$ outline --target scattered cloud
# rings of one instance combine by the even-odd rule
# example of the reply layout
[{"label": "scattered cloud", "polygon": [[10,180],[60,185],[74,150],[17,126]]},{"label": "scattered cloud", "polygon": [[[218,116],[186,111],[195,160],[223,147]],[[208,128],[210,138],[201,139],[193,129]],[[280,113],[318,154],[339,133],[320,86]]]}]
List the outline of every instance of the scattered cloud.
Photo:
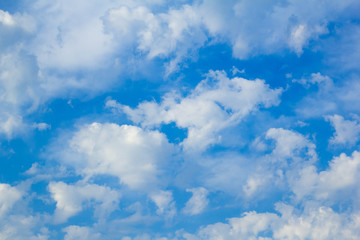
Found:
[{"label": "scattered cloud", "polygon": [[209,200],[207,198],[208,192],[205,188],[201,187],[197,188],[194,188],[185,190],[188,192],[191,192],[192,194],[191,198],[188,201],[182,211],[186,214],[189,215],[196,215],[202,213],[207,206],[209,202]]},{"label": "scattered cloud", "polygon": [[61,144],[60,149],[54,149],[54,153],[59,159],[60,163],[72,168],[87,180],[98,175],[110,175],[118,178],[120,183],[132,189],[148,192],[161,186],[162,168],[167,164],[167,160],[175,153],[175,147],[169,143],[165,135],[157,131],[144,130],[138,127],[129,125],[120,125],[107,123],[103,124],[99,123],[92,123],[80,127],[65,144]]},{"label": "scattered cloud", "polygon": [[358,141],[360,137],[360,125],[356,120],[352,121],[350,120],[346,120],[341,116],[336,114],[332,116],[327,116],[325,119],[330,122],[333,127],[335,130],[334,136],[330,139],[330,143],[335,145],[338,144],[349,146],[354,146]]},{"label": "scattered cloud", "polygon": [[85,202],[89,202],[93,200],[97,203],[95,207],[95,213],[97,217],[102,219],[107,217],[110,213],[118,208],[120,193],[115,190],[111,190],[110,188],[93,184],[83,184],[70,185],[63,182],[50,182],[48,187],[53,199],[56,201],[56,209],[54,215],[54,223],[62,223],[67,221],[71,217],[79,213],[83,210],[83,206]]},{"label": "scattered cloud", "polygon": [[169,93],[163,97],[161,104],[154,102],[142,102],[134,109],[127,106],[122,106],[122,110],[127,114],[132,121],[139,124],[144,127],[151,127],[174,122],[180,128],[187,128],[187,138],[181,143],[186,151],[204,151],[208,146],[221,142],[221,138],[220,131],[226,128],[237,124],[248,115],[262,107],[267,108],[279,104],[279,99],[282,89],[272,89],[261,79],[249,80],[242,78],[237,78],[229,79],[224,72],[218,71],[211,71],[206,79],[200,82],[190,94],[184,97],[181,96],[177,93]]},{"label": "scattered cloud", "polygon": [[231,0],[227,1],[199,0],[166,1],[84,0],[25,1],[15,0],[0,4],[0,170],[0,239],[124,239],[190,240],[209,239],[356,239],[360,236],[359,190],[360,88],[359,68],[360,4],[355,0],[304,1],[300,0]]}]

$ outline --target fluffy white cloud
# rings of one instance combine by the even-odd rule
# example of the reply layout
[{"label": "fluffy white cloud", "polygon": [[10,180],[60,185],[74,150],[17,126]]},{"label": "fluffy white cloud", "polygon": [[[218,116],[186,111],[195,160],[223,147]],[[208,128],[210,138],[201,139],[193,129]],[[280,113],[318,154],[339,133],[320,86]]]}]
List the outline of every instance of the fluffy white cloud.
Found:
[{"label": "fluffy white cloud", "polygon": [[129,117],[133,121],[140,124],[145,127],[151,127],[163,124],[176,123],[177,127],[188,129],[187,137],[182,144],[186,151],[201,151],[206,149],[209,145],[221,142],[221,136],[219,132],[228,127],[236,125],[247,115],[261,107],[270,107],[279,103],[279,96],[282,91],[281,89],[271,89],[264,81],[259,79],[253,80],[247,80],[243,78],[237,78],[229,79],[224,72],[216,71],[211,71],[206,79],[200,82],[197,86],[189,95],[182,97],[176,93],[170,93],[164,96],[161,103],[151,102],[144,102],[139,104],[137,108],[133,109],[127,106],[119,106]]},{"label": "fluffy white cloud", "polygon": [[[37,58],[40,69],[74,70],[92,68],[100,68],[106,56],[109,55],[114,48],[114,44],[111,40],[111,35],[105,34],[103,30],[103,26],[101,18],[110,7],[114,6],[108,1],[99,1],[89,2],[81,0],[77,1],[75,5],[69,1],[54,1],[50,2],[39,0],[32,5],[30,10],[39,22],[39,29],[32,45],[31,51]],[[40,21],[40,19],[46,19],[46,21]]]},{"label": "fluffy white cloud", "polygon": [[197,160],[201,170],[195,170],[202,172],[199,175],[200,180],[210,191],[223,191],[229,194],[244,198],[255,198],[259,199],[269,197],[275,189],[285,192],[289,192],[289,186],[299,175],[298,170],[316,163],[317,159],[317,155],[315,149],[315,144],[310,141],[307,137],[295,131],[279,128],[270,128],[263,137],[257,138],[258,144],[262,144],[270,152],[265,154],[261,150],[260,155],[256,154],[252,155],[244,155],[237,153],[223,152],[217,156],[205,157]]},{"label": "fluffy white cloud", "polygon": [[341,154],[339,157],[335,157],[329,164],[329,168],[318,173],[314,166],[307,167],[301,170],[299,178],[294,183],[293,190],[299,200],[304,198],[314,198],[332,204],[343,201],[351,201],[354,207],[358,205],[357,200],[360,194],[360,190],[358,184],[360,177],[360,153],[356,151],[350,157],[345,154]]},{"label": "fluffy white cloud", "polygon": [[117,209],[119,201],[120,195],[118,191],[110,189],[111,188],[92,184],[83,184],[69,185],[63,182],[50,182],[48,188],[53,198],[56,202],[56,208],[54,218],[55,223],[61,223],[67,221],[68,218],[73,216],[77,214],[83,210],[83,206],[85,202],[89,202],[92,200],[96,202],[95,209],[95,215],[101,219],[105,217],[113,211]]},{"label": "fluffy white cloud", "polygon": [[297,132],[281,128],[271,128],[266,132],[265,139],[274,141],[276,143],[272,147],[272,151],[259,159],[256,164],[256,168],[254,168],[253,172],[248,172],[247,176],[246,184],[243,185],[242,189],[247,197],[252,197],[263,194],[275,187],[287,192],[289,185],[293,182],[295,177],[299,175],[298,170],[305,167],[310,166],[316,162],[317,160],[316,146],[308,138]]},{"label": "fluffy white cloud", "polygon": [[11,26],[15,24],[15,20],[14,22],[13,18],[8,12],[0,10],[0,21],[2,24],[7,26]]},{"label": "fluffy white cloud", "polygon": [[66,146],[61,145],[65,149],[55,149],[56,154],[60,155],[62,163],[75,169],[77,173],[88,179],[94,176],[103,174],[118,177],[120,182],[132,189],[139,189],[150,192],[161,184],[160,178],[163,174],[163,169],[176,148],[168,142],[166,136],[156,131],[144,130],[135,126],[125,125],[92,123],[94,124],[83,125],[78,131],[73,133],[73,135]]},{"label": "fluffy white cloud", "polygon": [[185,191],[193,193],[192,194],[192,196],[188,201],[182,211],[186,214],[189,215],[195,215],[199,214],[204,211],[204,210],[207,206],[209,202],[209,200],[207,198],[208,192],[205,188],[201,187],[197,188],[188,189]]},{"label": "fluffy white cloud", "polygon": [[0,221],[0,239],[9,240],[21,240],[25,239],[34,240],[45,240],[49,239],[49,231],[46,227],[42,227],[43,225],[43,219],[37,216],[28,216],[16,215],[12,215],[7,217],[5,221]]},{"label": "fluffy white cloud", "polygon": [[[6,11],[0,10],[0,22],[3,26],[9,28],[6,30],[10,30],[10,28],[19,28],[24,31],[28,33],[34,32],[36,28],[36,23],[34,19],[34,18],[27,14],[23,14],[17,13],[13,15]],[[7,37],[4,33],[4,37]]]},{"label": "fluffy white cloud", "polygon": [[157,191],[159,192],[154,192],[150,194],[150,197],[156,205],[157,207],[157,214],[162,215],[169,219],[174,217],[176,215],[176,211],[175,204],[172,194],[172,192],[168,191]]},{"label": "fluffy white cloud", "polygon": [[6,184],[0,183],[0,217],[3,217],[5,213],[7,213],[18,200],[20,200],[23,195],[24,194],[15,187],[11,187],[10,185]]},{"label": "fluffy white cloud", "polygon": [[205,0],[197,6],[199,12],[202,16],[205,26],[214,37],[224,38],[231,43],[234,56],[243,59],[259,54],[266,54],[280,51],[285,48],[289,48],[299,55],[311,40],[315,39],[319,36],[328,32],[327,27],[328,22],[335,20],[346,8],[357,2],[355,1],[329,1],[323,2],[301,1],[294,0],[288,1],[271,1],[267,2],[251,1],[234,1],[220,2],[209,0]]},{"label": "fluffy white cloud", "polygon": [[353,214],[350,216],[343,214],[336,213],[331,208],[321,207],[309,208],[298,214],[294,208],[288,205],[278,204],[277,208],[281,215],[270,213],[264,213],[248,212],[239,218],[230,218],[228,223],[218,223],[202,227],[196,234],[191,234],[187,233],[183,234],[183,238],[187,240],[192,240],[209,239],[213,240],[218,239],[230,240],[245,239],[256,239],[260,240],[271,239],[277,239],[281,240],[290,239],[355,239],[359,236],[360,214]]},{"label": "fluffy white cloud", "polygon": [[[38,0],[30,6],[25,6],[23,13],[11,14],[1,10],[0,15],[0,27],[2,31],[0,42],[1,56],[4,62],[15,62],[8,57],[15,58],[19,55],[16,66],[26,67],[31,57],[33,62],[29,67],[34,74],[21,74],[27,71],[12,71],[19,75],[14,81],[11,76],[7,77],[1,76],[0,83],[0,105],[5,115],[18,116],[22,118],[27,116],[26,108],[36,109],[39,104],[55,97],[79,96],[85,92],[90,95],[98,93],[114,85],[119,74],[131,75],[132,68],[137,75],[141,72],[149,72],[151,62],[159,58],[165,60],[165,76],[176,71],[185,59],[196,58],[199,48],[215,43],[228,43],[233,47],[233,56],[243,59],[260,54],[267,54],[289,49],[300,54],[310,41],[327,32],[327,24],[344,15],[343,10],[357,4],[356,0],[317,2],[292,0],[287,2],[280,0],[269,2],[226,1],[226,3],[209,0],[181,3],[171,6],[165,1],[101,1],[97,0],[92,2],[81,0],[74,3],[70,1],[50,1]],[[11,137],[16,130],[26,127],[26,124],[14,125],[12,129],[1,131]],[[0,122],[8,121],[4,117]]]},{"label": "fluffy white cloud", "polygon": [[346,120],[341,116],[339,115],[334,115],[332,116],[328,116],[324,119],[328,120],[335,129],[335,131],[334,136],[330,139],[330,143],[333,144],[339,144],[344,146],[348,146],[350,147],[355,145],[358,141],[360,137],[360,125],[355,119],[354,121]]},{"label": "fluffy white cloud", "polygon": [[280,128],[272,128],[267,131],[266,136],[267,139],[272,139],[276,141],[276,146],[272,152],[272,156],[274,159],[274,161],[291,158],[293,162],[300,161],[304,160],[300,154],[300,150],[304,150],[308,160],[313,162],[317,159],[317,155],[315,150],[316,146],[309,140],[301,134],[294,131],[289,130]]},{"label": "fluffy white cloud", "polygon": [[203,45],[207,38],[205,30],[200,27],[201,19],[196,9],[189,5],[184,5],[178,9],[169,8],[168,12],[155,14],[150,9],[145,6],[141,6],[133,7],[123,6],[117,9],[111,9],[105,19],[107,29],[128,46],[132,46],[145,53],[148,59],[159,57],[165,57],[175,55],[166,66],[166,70],[165,75],[168,75],[178,69],[178,66],[184,58],[192,58],[196,51]]},{"label": "fluffy white cloud", "polygon": [[21,117],[35,111],[42,100],[42,93],[40,87],[40,82],[37,78],[37,73],[35,59],[25,54],[15,50],[14,52],[0,55],[0,105],[1,109],[0,126],[0,133],[5,133],[9,139],[15,134],[22,131],[26,126]]}]

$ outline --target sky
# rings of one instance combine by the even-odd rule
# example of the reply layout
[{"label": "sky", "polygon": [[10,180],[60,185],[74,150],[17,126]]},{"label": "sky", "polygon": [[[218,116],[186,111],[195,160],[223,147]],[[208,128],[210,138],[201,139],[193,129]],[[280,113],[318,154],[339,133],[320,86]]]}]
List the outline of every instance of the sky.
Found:
[{"label": "sky", "polygon": [[360,239],[360,2],[356,0],[193,0],[71,0],[0,0],[0,239],[63,240],[144,240],[335,239]]}]

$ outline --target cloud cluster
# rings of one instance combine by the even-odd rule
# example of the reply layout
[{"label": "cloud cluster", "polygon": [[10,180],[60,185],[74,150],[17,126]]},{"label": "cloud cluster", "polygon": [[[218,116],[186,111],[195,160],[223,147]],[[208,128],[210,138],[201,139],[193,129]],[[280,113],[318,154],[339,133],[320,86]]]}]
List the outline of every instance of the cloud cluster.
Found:
[{"label": "cloud cluster", "polygon": [[93,184],[82,184],[70,185],[63,182],[50,182],[48,187],[52,197],[56,202],[56,209],[54,215],[54,222],[59,223],[66,222],[67,219],[77,214],[83,210],[83,206],[85,202],[91,202],[91,200],[96,201],[95,213],[99,219],[103,219],[107,217],[110,213],[118,208],[118,206],[120,195],[116,190],[111,190],[110,188]]},{"label": "cloud cluster", "polygon": [[103,174],[117,177],[120,183],[131,189],[138,189],[145,190],[150,192],[162,184],[159,180],[163,173],[162,169],[175,150],[174,146],[170,144],[164,134],[157,131],[144,130],[136,126],[112,124],[108,123],[103,124],[99,123],[94,123],[82,126],[71,138],[65,146],[68,151],[62,153],[62,149],[59,153],[64,154],[60,160],[64,164],[76,170],[76,173],[87,179]]},{"label": "cloud cluster", "polygon": [[[0,140],[0,156],[8,175],[1,176],[0,191],[0,239],[114,239],[189,239],[357,239],[360,235],[359,189],[360,167],[359,72],[359,0],[282,0],[266,1],[227,0],[142,1],[84,0],[37,0],[32,2],[22,1],[22,10],[0,11]],[[83,101],[69,116],[57,107],[57,100],[66,102],[70,98]],[[159,92],[174,85],[185,88],[167,91],[158,101],[133,100],[152,98],[139,94]],[[142,79],[132,85],[133,99],[127,99],[127,86],[120,90],[122,82]],[[39,130],[33,141],[15,139],[31,130]],[[233,64],[233,78],[217,69]],[[93,218],[77,223],[75,217],[90,212]],[[241,213],[226,220],[227,208]],[[15,170],[23,172],[14,183],[9,182]],[[306,63],[310,56],[318,62],[308,69]],[[201,82],[191,78],[208,71]],[[272,65],[270,73],[261,71],[266,64]],[[95,118],[87,107],[93,104],[96,112]],[[196,61],[203,52],[209,59]],[[78,123],[63,130],[70,121]],[[282,83],[285,68],[288,81]],[[154,82],[148,90],[147,80]],[[183,87],[199,83],[192,89]],[[23,168],[34,162],[28,171]],[[103,110],[103,99],[108,96],[107,100]],[[188,72],[180,70],[195,67]]]},{"label": "cloud cluster", "polygon": [[187,129],[187,137],[182,144],[186,151],[204,151],[208,146],[221,142],[221,136],[219,133],[224,129],[235,125],[248,115],[261,107],[267,108],[279,104],[279,97],[282,91],[281,89],[272,89],[261,79],[249,80],[242,78],[228,78],[224,72],[218,71],[211,71],[206,79],[200,82],[188,95],[183,97],[177,93],[170,93],[164,96],[161,103],[151,102],[145,102],[141,103],[134,109],[127,106],[120,106],[110,102],[114,106],[119,108],[127,114],[132,121],[139,124],[144,127],[152,127],[173,122],[180,128]]},{"label": "cloud cluster", "polygon": [[219,239],[233,240],[238,239],[316,239],[356,239],[360,234],[359,229],[360,223],[359,218],[359,214],[354,214],[350,216],[336,213],[332,209],[324,207],[315,207],[307,209],[300,215],[296,213],[296,209],[290,206],[282,204],[278,204],[277,208],[281,215],[273,213],[264,213],[248,212],[239,218],[230,218],[228,223],[218,223],[206,226],[201,229],[195,234],[191,234],[185,233],[181,239],[191,240],[210,239],[212,240]]},{"label": "cloud cluster", "polygon": [[15,187],[11,187],[10,185],[1,183],[0,186],[0,217],[1,217],[7,213],[17,201],[21,198],[23,194]]},{"label": "cloud cluster", "polygon": [[338,144],[345,145],[350,147],[355,145],[358,141],[360,138],[360,124],[355,119],[354,121],[346,120],[341,116],[336,114],[332,116],[327,116],[326,118],[331,124],[335,129],[335,131],[334,136],[330,139],[330,143],[335,145]]},{"label": "cloud cluster", "polygon": [[[78,1],[75,6],[69,1],[56,1],[48,2],[38,0],[22,13],[11,13],[0,10],[0,26],[3,30],[0,45],[1,50],[0,83],[1,94],[0,105],[2,109],[1,130],[9,138],[22,129],[28,128],[28,124],[22,120],[29,114],[28,109],[34,110],[41,104],[57,97],[79,96],[97,94],[117,84],[117,76],[133,76],[132,71],[139,75],[150,71],[157,59],[165,60],[163,72],[165,77],[181,68],[183,62],[189,59],[195,59],[200,48],[219,43],[226,43],[231,45],[234,57],[244,59],[261,54],[277,53],[287,49],[300,55],[310,42],[327,33],[329,24],[346,15],[346,10],[357,5],[355,0],[337,1],[305,2],[296,0],[265,2],[228,1],[225,3],[208,0],[190,2],[169,7],[166,2],[122,1]],[[14,71],[20,67],[22,71]]]}]

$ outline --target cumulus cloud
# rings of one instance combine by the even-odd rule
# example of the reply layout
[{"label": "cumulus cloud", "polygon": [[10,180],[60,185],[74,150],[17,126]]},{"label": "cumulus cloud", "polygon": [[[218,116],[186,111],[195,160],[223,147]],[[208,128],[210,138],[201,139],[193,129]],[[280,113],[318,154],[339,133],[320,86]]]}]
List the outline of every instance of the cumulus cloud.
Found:
[{"label": "cumulus cloud", "polygon": [[289,130],[280,128],[270,128],[266,133],[266,139],[272,139],[276,141],[276,145],[272,153],[272,157],[274,157],[274,161],[276,161],[284,159],[291,158],[294,162],[303,160],[302,156],[299,150],[304,150],[308,160],[312,162],[317,161],[317,155],[315,149],[316,147],[314,143],[313,143],[301,134],[294,131]]},{"label": "cumulus cloud", "polygon": [[6,184],[0,183],[0,217],[3,217],[5,213],[7,213],[18,200],[20,200],[23,195],[23,193],[15,187],[13,187],[8,184]]},{"label": "cumulus cloud", "polygon": [[334,212],[331,208],[321,207],[310,208],[305,210],[299,214],[296,213],[296,209],[288,205],[278,204],[277,208],[281,215],[273,213],[264,213],[248,212],[239,218],[230,218],[227,223],[220,223],[204,226],[195,234],[191,234],[187,233],[183,234],[183,238],[187,240],[214,239],[227,239],[225,240],[249,239],[299,239],[356,239],[359,234],[359,214],[353,214],[350,216]]},{"label": "cumulus cloud", "polygon": [[284,194],[289,193],[289,187],[297,176],[299,176],[298,170],[308,166],[311,166],[317,162],[317,156],[314,143],[305,136],[295,131],[281,128],[271,128],[266,132],[264,136],[257,138],[259,143],[263,144],[269,152],[265,154],[244,155],[232,152],[223,152],[214,156],[203,157],[197,161],[200,167],[202,174],[200,174],[201,181],[210,191],[223,191],[231,195],[250,199],[255,198],[259,199],[269,197],[275,190],[284,192]]},{"label": "cumulus cloud", "polygon": [[0,228],[0,239],[9,240],[7,239],[18,240],[26,239],[35,240],[45,240],[50,239],[50,231],[46,227],[42,227],[43,223],[43,219],[38,216],[11,215],[7,217],[5,221],[1,221]]},{"label": "cumulus cloud", "polygon": [[202,213],[207,206],[209,202],[209,200],[207,198],[208,192],[205,188],[201,187],[197,188],[194,188],[185,190],[188,192],[191,192],[192,194],[191,198],[188,201],[185,206],[182,210],[185,214],[190,215],[196,215]]},{"label": "cumulus cloud", "polygon": [[[249,117],[260,110],[279,105],[282,89],[275,89],[260,79],[250,80],[234,76],[245,75],[245,71],[233,67],[231,77],[220,71],[212,71],[195,88],[186,93],[168,92],[160,101],[143,102],[134,107],[134,101],[127,106],[113,100],[107,101],[106,107],[122,112],[137,126],[102,123],[84,124],[55,141],[50,151],[57,159],[56,165],[49,161],[43,166],[37,160],[25,174],[32,177],[25,185],[33,181],[40,182],[27,194],[7,184],[0,184],[0,239],[49,239],[60,228],[65,239],[105,239],[114,232],[124,234],[117,226],[130,226],[126,233],[132,237],[137,224],[180,218],[202,214],[207,207],[213,193],[247,202],[249,208],[258,204],[258,199],[265,199],[269,202],[288,199],[292,204],[278,204],[275,212],[246,212],[243,216],[200,228],[195,234],[184,233],[184,239],[355,239],[360,235],[359,194],[359,153],[355,151],[351,156],[343,154],[330,160],[328,169],[318,169],[325,161],[317,162],[316,147],[308,135],[315,133],[312,123],[302,129],[304,135],[292,130],[267,125],[264,135],[254,137],[251,152],[247,143],[239,146],[232,142],[238,133],[231,130],[246,131]],[[258,60],[245,62],[255,56],[274,53],[277,59],[300,56],[305,52],[312,56],[328,56],[341,66],[327,71],[328,76],[316,71],[308,77],[292,80],[304,86],[300,90],[310,94],[300,102],[296,111],[301,118],[325,116],[336,131],[329,143],[339,146],[354,147],[359,142],[360,128],[359,119],[348,120],[337,114],[347,115],[341,111],[358,112],[360,87],[357,71],[359,51],[359,30],[357,16],[349,18],[347,13],[360,8],[357,0],[304,1],[300,0],[251,1],[239,0],[220,1],[208,0],[171,2],[162,0],[155,1],[69,0],[23,2],[21,13],[0,11],[0,135],[11,139],[27,129],[50,130],[50,124],[43,123],[58,115],[42,115],[51,101],[55,99],[91,97],[118,86],[125,79],[143,79],[141,74],[155,78],[167,78],[195,59],[204,50],[211,54],[219,48],[232,50],[232,61],[242,60],[248,73]],[[48,201],[39,189],[43,183],[48,184],[48,193],[56,204],[54,215],[42,221],[38,215],[14,215],[10,212],[32,212],[24,206],[17,211],[20,199],[24,198],[37,210]],[[50,222],[63,223],[89,206],[95,208],[94,221],[101,219],[93,227],[73,225],[52,227],[51,233],[44,227]],[[166,124],[186,131],[184,140],[178,145],[169,143],[166,135],[161,133]],[[124,208],[134,214],[125,216],[117,212],[121,191],[128,193]],[[175,196],[187,192],[192,194],[178,215]],[[35,140],[42,139],[28,150],[34,155],[50,134],[38,133]],[[76,183],[65,182],[69,178],[58,180],[69,173],[82,180]],[[277,111],[266,110],[266,114],[277,116],[288,113],[282,108]],[[338,84],[334,76],[351,76],[352,80]],[[196,66],[201,73],[213,67],[200,62]],[[113,179],[118,190],[98,183],[109,184],[108,178]],[[117,219],[110,223],[105,220],[113,212]],[[337,69],[353,72],[344,74],[331,74]],[[218,64],[219,56],[226,56],[217,52],[214,56],[217,60],[208,64]],[[272,74],[275,84],[280,84],[277,72]],[[144,234],[134,239],[151,239],[150,235]],[[51,122],[55,131],[61,119]],[[17,141],[0,144],[17,147]],[[334,45],[322,43],[340,38]],[[173,77],[193,76],[185,72]],[[333,55],[324,53],[333,47]],[[313,44],[318,40],[324,47]],[[116,96],[118,88],[111,94]],[[222,204],[232,202],[226,199]]]},{"label": "cumulus cloud", "polygon": [[150,194],[150,197],[157,207],[157,209],[156,213],[159,215],[165,216],[165,218],[169,219],[174,217],[176,215],[176,211],[175,202],[173,198],[172,193],[171,191],[157,191],[159,192],[154,192]]},{"label": "cumulus cloud", "polygon": [[37,57],[39,66],[42,69],[72,70],[88,68],[96,68],[100,67],[106,55],[110,54],[114,46],[110,35],[104,33],[101,17],[111,6],[108,1],[98,1],[94,2],[78,1],[76,5],[70,4],[70,1],[58,1],[48,2],[40,0],[34,3],[30,11],[36,16],[37,20],[40,18],[47,20],[39,22],[39,30],[32,44],[31,52]]},{"label": "cumulus cloud", "polygon": [[214,37],[225,38],[232,46],[234,56],[238,58],[243,59],[259,54],[267,54],[277,52],[287,48],[300,55],[307,46],[309,42],[328,32],[327,24],[339,17],[346,8],[357,2],[353,1],[344,1],[340,3],[336,1],[319,2],[287,1],[256,2],[236,1],[218,2],[209,0],[205,0],[199,4],[198,9],[203,18],[205,26]]},{"label": "cumulus cloud", "polygon": [[124,105],[122,109],[129,117],[133,122],[141,124],[144,127],[152,127],[173,122],[180,128],[188,129],[187,138],[181,143],[186,151],[200,151],[204,150],[210,145],[222,142],[221,139],[220,131],[226,128],[237,124],[248,115],[261,107],[269,107],[279,104],[279,97],[282,91],[281,89],[272,89],[261,79],[249,80],[242,78],[235,78],[229,79],[224,72],[216,71],[211,71],[206,79],[200,82],[192,92],[184,97],[176,93],[170,93],[164,96],[161,103],[151,102],[145,102],[141,103],[134,109]]},{"label": "cumulus cloud", "polygon": [[54,215],[54,219],[55,223],[62,223],[67,221],[67,219],[77,214],[83,210],[83,206],[85,202],[89,202],[93,199],[96,203],[95,208],[95,214],[98,218],[102,218],[107,217],[110,213],[118,208],[118,206],[120,195],[118,191],[110,189],[111,188],[92,184],[82,184],[70,185],[63,182],[50,182],[48,187],[52,197],[56,202],[56,209]]},{"label": "cumulus cloud", "polygon": [[13,15],[6,11],[0,10],[0,22],[4,27],[8,27],[7,31],[11,29],[9,28],[19,28],[24,31],[30,33],[34,32],[36,29],[36,24],[35,19],[31,16],[27,14],[23,14],[17,13]]},{"label": "cumulus cloud", "polygon": [[297,199],[301,200],[302,199],[313,198],[331,204],[335,204],[344,201],[353,201],[352,206],[357,207],[356,199],[359,197],[358,181],[360,177],[360,152],[354,151],[351,157],[343,153],[329,162],[329,168],[326,170],[318,172],[314,165],[301,169],[299,178],[294,183],[292,187]]},{"label": "cumulus cloud", "polygon": [[288,192],[289,185],[293,182],[295,177],[299,175],[298,170],[316,163],[317,159],[316,145],[305,136],[297,132],[291,130],[280,128],[270,128],[265,135],[265,140],[269,140],[274,141],[275,145],[269,143],[272,150],[270,153],[260,157],[255,166],[253,172],[248,172],[246,182],[242,188],[247,197],[251,197],[258,196],[265,193],[270,189],[275,188],[285,192]]},{"label": "cumulus cloud", "polygon": [[346,120],[341,116],[336,114],[332,116],[327,116],[325,119],[330,122],[333,127],[335,128],[335,132],[333,137],[330,139],[330,143],[335,145],[337,144],[350,147],[355,145],[358,141],[360,137],[360,125],[356,120],[352,121],[350,120]]},{"label": "cumulus cloud", "polygon": [[193,7],[189,5],[184,5],[178,9],[170,9],[166,12],[158,14],[153,13],[150,9],[145,6],[140,6],[133,8],[123,6],[117,9],[111,9],[106,17],[106,26],[115,36],[123,41],[125,40],[127,44],[145,53],[148,59],[152,59],[156,57],[166,57],[175,55],[166,66],[165,76],[179,69],[178,66],[185,58],[191,58],[199,48],[203,45],[207,38],[205,30],[200,27],[201,23],[201,18]]},{"label": "cumulus cloud", "polygon": [[[345,10],[357,4],[355,0],[319,2],[283,1],[264,2],[228,1],[224,3],[208,0],[179,4],[168,6],[166,2],[138,1],[78,1],[75,6],[71,1],[50,1],[37,0],[33,5],[24,7],[24,13],[12,13],[0,11],[0,21],[2,32],[0,43],[2,61],[12,64],[13,52],[19,52],[16,67],[29,65],[29,58],[33,59],[29,67],[33,73],[20,75],[27,71],[17,71],[16,80],[9,80],[13,77],[1,77],[0,87],[6,94],[0,100],[0,106],[6,114],[17,115],[23,118],[27,116],[26,108],[36,109],[39,105],[55,97],[78,96],[97,94],[116,84],[119,75],[123,76],[132,75],[130,69],[135,68],[138,76],[141,71],[148,72],[151,64],[160,59],[165,61],[163,70],[165,77],[178,70],[187,59],[195,59],[200,48],[219,43],[227,43],[231,45],[234,57],[244,59],[257,55],[274,53],[289,49],[300,55],[309,42],[328,32],[328,24],[342,16]],[[25,93],[19,96],[18,92]],[[161,11],[157,10],[161,5]]]},{"label": "cumulus cloud", "polygon": [[31,57],[18,51],[13,51],[15,52],[0,55],[0,105],[1,109],[0,126],[0,133],[5,133],[9,139],[10,138],[17,133],[21,132],[26,127],[26,123],[23,122],[23,117],[37,109],[37,108],[42,100],[41,98],[42,94],[39,84],[41,84],[37,78],[36,65],[34,58]]},{"label": "cumulus cloud", "polygon": [[169,143],[165,135],[157,131],[144,130],[135,126],[125,125],[92,123],[80,127],[73,135],[66,146],[60,145],[67,149],[54,149],[55,153],[60,157],[60,161],[67,166],[74,168],[77,173],[88,179],[95,176],[103,174],[113,176],[118,178],[120,183],[123,184],[131,189],[142,190],[150,192],[161,185],[160,178],[163,174],[163,168],[176,149]]}]

